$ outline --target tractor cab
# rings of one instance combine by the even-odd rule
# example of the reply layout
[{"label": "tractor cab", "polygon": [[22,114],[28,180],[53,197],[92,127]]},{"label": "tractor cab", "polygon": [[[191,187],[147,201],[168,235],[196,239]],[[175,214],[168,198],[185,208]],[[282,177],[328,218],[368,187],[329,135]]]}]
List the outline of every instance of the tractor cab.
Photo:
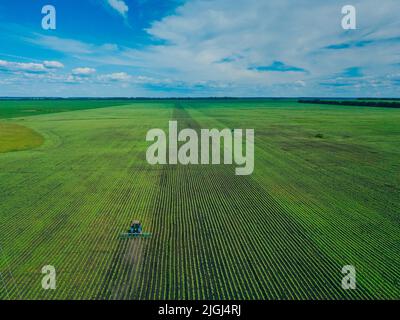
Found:
[{"label": "tractor cab", "polygon": [[141,221],[136,220],[134,221],[132,221],[129,231],[130,234],[142,234],[142,226],[140,222]]}]

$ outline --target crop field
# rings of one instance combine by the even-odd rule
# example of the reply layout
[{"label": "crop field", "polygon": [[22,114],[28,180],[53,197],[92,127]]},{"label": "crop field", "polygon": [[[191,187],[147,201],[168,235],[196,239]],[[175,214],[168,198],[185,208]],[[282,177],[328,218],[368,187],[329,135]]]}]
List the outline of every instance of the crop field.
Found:
[{"label": "crop field", "polygon": [[[292,299],[400,299],[400,109],[309,104],[288,100],[239,100],[64,101],[0,101],[0,299]],[[168,130],[169,120],[177,120],[180,128],[244,128],[255,129],[255,167],[252,176],[235,176],[235,165],[149,165],[146,160],[146,133],[153,128]],[[127,230],[132,220],[140,220],[145,230],[154,234],[150,239],[119,240],[120,233]],[[357,269],[357,290],[342,289],[342,268],[351,264]],[[57,289],[43,290],[41,268],[53,264],[57,273]],[[5,138],[13,129],[21,138]]]}]

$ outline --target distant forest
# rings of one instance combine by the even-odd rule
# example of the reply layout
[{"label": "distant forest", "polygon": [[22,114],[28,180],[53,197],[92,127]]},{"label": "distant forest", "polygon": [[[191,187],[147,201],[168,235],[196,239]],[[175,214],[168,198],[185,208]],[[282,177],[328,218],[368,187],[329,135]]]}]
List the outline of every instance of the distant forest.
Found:
[{"label": "distant forest", "polygon": [[354,100],[342,100],[308,99],[299,99],[298,102],[300,103],[315,104],[338,105],[349,106],[372,107],[398,108],[400,108],[400,99],[388,99],[390,98],[382,99],[377,99],[367,98],[363,99],[361,98]]}]

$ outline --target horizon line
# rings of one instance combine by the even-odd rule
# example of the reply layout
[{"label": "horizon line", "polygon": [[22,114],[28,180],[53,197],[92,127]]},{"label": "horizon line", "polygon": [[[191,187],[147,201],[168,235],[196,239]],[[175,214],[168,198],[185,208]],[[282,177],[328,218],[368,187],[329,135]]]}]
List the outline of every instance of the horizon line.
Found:
[{"label": "horizon line", "polygon": [[77,100],[81,99],[92,100],[157,100],[182,100],[189,99],[193,100],[196,99],[200,100],[211,99],[267,99],[319,99],[323,100],[332,99],[340,99],[345,100],[358,99],[391,100],[399,100],[400,96],[398,97],[389,97],[391,96],[383,97],[361,96],[344,97],[338,96],[323,97],[315,96],[299,96],[295,97],[291,96],[286,97],[266,96],[245,97],[239,96],[214,96],[198,97],[194,96],[182,97],[173,96],[169,97],[130,97],[108,96],[99,97],[89,96],[63,97],[57,96],[0,96],[0,100],[67,100]]}]

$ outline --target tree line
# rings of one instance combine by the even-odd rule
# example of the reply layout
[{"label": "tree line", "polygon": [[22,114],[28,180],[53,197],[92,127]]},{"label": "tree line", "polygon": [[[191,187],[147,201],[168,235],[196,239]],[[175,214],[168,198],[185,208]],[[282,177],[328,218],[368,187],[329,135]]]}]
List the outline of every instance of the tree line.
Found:
[{"label": "tree line", "polygon": [[400,100],[390,99],[394,101],[389,101],[389,99],[384,101],[384,99],[376,100],[367,99],[359,100],[361,99],[353,100],[334,100],[314,99],[299,99],[298,101],[299,103],[316,104],[337,105],[350,106],[373,107],[397,108],[400,108]]}]

